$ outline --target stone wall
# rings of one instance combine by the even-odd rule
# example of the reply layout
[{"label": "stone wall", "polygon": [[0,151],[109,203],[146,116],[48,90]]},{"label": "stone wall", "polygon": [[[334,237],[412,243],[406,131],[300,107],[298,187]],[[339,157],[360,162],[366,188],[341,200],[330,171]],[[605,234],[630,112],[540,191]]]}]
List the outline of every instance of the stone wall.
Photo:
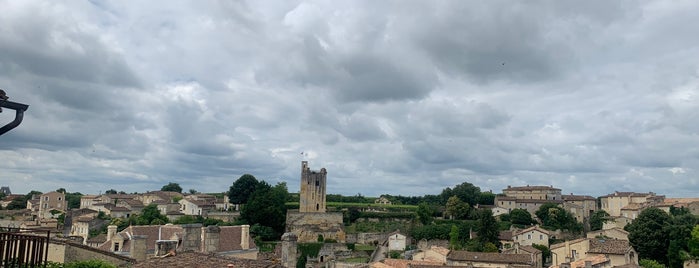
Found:
[{"label": "stone wall", "polygon": [[387,239],[387,233],[360,233],[358,234],[357,235],[357,242],[355,243],[364,244],[373,244],[376,240],[376,244],[381,243]]},{"label": "stone wall", "polygon": [[343,215],[341,212],[333,213],[304,213],[289,210],[287,213],[287,217],[286,226],[287,232],[293,232],[298,238],[298,243],[317,242],[318,235],[322,235],[326,239],[333,239],[339,242],[344,243],[346,239],[343,222]]},{"label": "stone wall", "polygon": [[234,222],[239,218],[240,214],[239,212],[210,212],[207,214],[207,218],[215,219],[224,221],[225,222]]},{"label": "stone wall", "polygon": [[87,246],[59,240],[51,240],[49,244],[48,257],[48,261],[63,263],[95,259],[99,259],[107,262],[119,267],[128,267],[135,263],[134,259],[109,252],[103,251]]}]

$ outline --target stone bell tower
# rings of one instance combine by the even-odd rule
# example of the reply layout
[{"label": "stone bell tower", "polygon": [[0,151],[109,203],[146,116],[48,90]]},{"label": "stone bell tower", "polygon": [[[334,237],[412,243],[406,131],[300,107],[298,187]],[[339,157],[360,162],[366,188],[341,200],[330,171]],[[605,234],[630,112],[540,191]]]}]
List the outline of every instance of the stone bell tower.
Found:
[{"label": "stone bell tower", "polygon": [[326,182],[327,172],[325,168],[321,168],[320,171],[312,171],[308,166],[308,161],[302,161],[302,166],[300,192],[299,212],[303,213],[310,212],[318,212],[322,213],[326,212]]}]

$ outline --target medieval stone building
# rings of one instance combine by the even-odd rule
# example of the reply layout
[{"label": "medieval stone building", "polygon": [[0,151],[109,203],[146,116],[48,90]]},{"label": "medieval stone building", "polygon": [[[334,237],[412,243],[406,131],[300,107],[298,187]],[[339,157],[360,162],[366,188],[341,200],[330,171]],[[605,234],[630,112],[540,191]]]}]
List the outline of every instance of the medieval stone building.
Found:
[{"label": "medieval stone building", "polygon": [[286,226],[287,232],[294,233],[297,238],[299,243],[317,242],[319,238],[330,239],[340,242],[344,242],[346,236],[344,231],[343,218],[342,212],[326,212],[326,192],[327,172],[324,167],[318,171],[312,171],[309,167],[307,161],[303,161],[302,166],[300,192],[299,210],[287,210]]},{"label": "medieval stone building", "polygon": [[309,167],[307,161],[302,161],[302,167],[300,191],[299,212],[303,213],[308,212],[326,212],[326,182],[327,172],[325,168],[323,168],[319,171],[312,171]]}]

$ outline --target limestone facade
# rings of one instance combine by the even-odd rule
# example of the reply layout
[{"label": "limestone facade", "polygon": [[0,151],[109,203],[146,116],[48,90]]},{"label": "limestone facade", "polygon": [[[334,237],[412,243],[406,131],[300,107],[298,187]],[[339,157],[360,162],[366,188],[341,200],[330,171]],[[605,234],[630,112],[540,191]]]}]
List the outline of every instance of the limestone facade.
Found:
[{"label": "limestone facade", "polygon": [[308,161],[302,161],[302,167],[300,191],[299,212],[326,212],[326,184],[327,172],[325,168],[323,168],[319,171],[312,171],[308,165]]}]

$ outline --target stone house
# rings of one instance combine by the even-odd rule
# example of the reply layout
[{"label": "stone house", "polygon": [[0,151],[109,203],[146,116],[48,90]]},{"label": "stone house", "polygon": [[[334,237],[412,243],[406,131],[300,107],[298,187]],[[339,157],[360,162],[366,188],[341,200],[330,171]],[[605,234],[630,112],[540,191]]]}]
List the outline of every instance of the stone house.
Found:
[{"label": "stone house", "polygon": [[450,250],[444,247],[438,246],[432,246],[428,249],[422,250],[420,252],[413,254],[412,259],[420,261],[427,261],[436,262],[442,264],[446,264],[446,259],[448,254]]},{"label": "stone house", "polygon": [[669,213],[669,207],[681,208],[685,208],[689,209],[690,213],[696,216],[699,216],[699,198],[667,198],[664,200],[665,208],[660,208]]},{"label": "stone house", "polygon": [[615,227],[617,228],[606,229],[588,232],[586,236],[591,239],[594,238],[605,238],[612,239],[625,240],[629,241],[628,237],[629,233],[621,228]]},{"label": "stone house", "polygon": [[183,198],[182,194],[177,192],[163,191],[152,191],[140,194],[134,199],[141,201],[145,207],[155,201],[160,200],[167,202],[175,202],[175,200]]},{"label": "stone house", "polygon": [[233,208],[233,207],[227,194],[224,194],[223,198],[217,198],[214,203],[215,205],[215,209],[219,211],[228,211],[228,210]]},{"label": "stone house", "polygon": [[587,221],[590,217],[597,209],[597,201],[594,197],[586,195],[575,195],[571,193],[570,195],[562,195],[561,197],[564,201],[563,205],[564,209],[568,211],[575,217],[577,221],[582,223]]},{"label": "stone house", "polygon": [[393,232],[388,234],[387,240],[388,244],[388,250],[391,251],[404,251],[406,247],[407,243],[407,237],[399,231],[395,231]]},{"label": "stone house", "polygon": [[597,254],[602,254],[608,258],[611,266],[618,266],[630,264],[638,265],[638,257],[636,252],[627,240],[588,238],[581,238],[575,240],[563,242],[564,243],[555,244],[550,247],[551,251],[554,256],[552,262],[553,265],[559,265],[563,263],[568,263],[587,258],[589,256]]},{"label": "stone house", "polygon": [[[638,210],[664,203],[665,196],[659,196],[652,192],[646,193],[622,192],[614,191],[616,192],[600,197],[601,209],[606,211],[609,215],[614,217],[623,216],[622,212],[622,208],[626,207],[629,209],[634,210]],[[637,208],[628,207],[631,204],[637,204],[632,206]],[[626,217],[630,218],[628,214]]]},{"label": "stone house", "polygon": [[602,254],[592,254],[584,258],[570,262],[561,263],[560,265],[553,265],[549,268],[608,268],[612,267],[611,262],[609,258]]},{"label": "stone house", "polygon": [[16,200],[20,200],[25,197],[23,196],[25,195],[15,194],[9,194],[8,196],[7,194],[3,200],[0,200],[0,205],[2,208],[6,208],[12,201]]},{"label": "stone house", "polygon": [[180,212],[185,215],[200,216],[205,216],[210,211],[215,210],[215,205],[212,200],[204,199],[188,198],[184,198],[179,201],[180,207]]},{"label": "stone house", "polygon": [[122,199],[118,200],[116,206],[125,208],[133,214],[140,214],[145,206],[144,206],[142,202],[134,198],[135,199]]},{"label": "stone house", "polygon": [[56,191],[52,191],[39,196],[38,208],[31,208],[40,219],[45,219],[58,217],[58,214],[51,214],[50,211],[55,210],[62,212],[67,211],[67,203],[65,199],[65,194]]},{"label": "stone house", "polygon": [[98,203],[94,200],[99,196],[95,195],[82,195],[80,199],[80,208],[83,209],[89,209],[92,207],[93,203]]},{"label": "stone house", "polygon": [[92,217],[86,216],[81,216],[83,217],[74,218],[72,221],[71,227],[70,236],[77,236],[82,238],[82,244],[86,244],[89,237],[90,225],[91,220],[92,222]]},{"label": "stone house", "polygon": [[497,217],[501,215],[509,213],[512,210],[510,210],[506,208],[498,207],[497,206],[492,208],[491,209],[494,217]]},{"label": "stone house", "polygon": [[550,235],[548,231],[536,225],[531,227],[513,232],[512,237],[512,241],[517,244],[521,246],[530,246],[534,244],[543,245],[547,247],[549,246],[549,237]]},{"label": "stone house", "polygon": [[453,250],[448,253],[446,265],[453,266],[485,267],[498,268],[508,268],[513,266],[522,267],[535,267],[535,261],[531,254],[510,254],[486,252],[473,252],[457,250]]},{"label": "stone house", "polygon": [[544,204],[549,203],[562,204],[563,202],[560,189],[549,186],[531,186],[527,185],[527,186],[516,187],[508,186],[508,188],[502,190],[504,195],[499,195],[495,197],[495,205],[508,210],[508,212],[515,208],[526,209],[530,214],[534,215],[537,210]]},{"label": "stone house", "polygon": [[534,267],[541,268],[543,267],[543,264],[545,260],[543,260],[543,253],[542,251],[537,249],[532,246],[520,246],[516,243],[513,247],[502,251],[502,253],[507,254],[530,254],[532,257],[534,261]]},{"label": "stone house", "polygon": [[385,204],[390,205],[391,203],[391,201],[386,198],[387,197],[382,196],[378,198],[373,202],[376,204]]},{"label": "stone house", "polygon": [[627,225],[632,222],[632,219],[626,217],[620,216],[616,217],[611,217],[606,221],[603,224],[602,230],[603,229],[604,230],[616,228],[620,228],[622,229]]}]

